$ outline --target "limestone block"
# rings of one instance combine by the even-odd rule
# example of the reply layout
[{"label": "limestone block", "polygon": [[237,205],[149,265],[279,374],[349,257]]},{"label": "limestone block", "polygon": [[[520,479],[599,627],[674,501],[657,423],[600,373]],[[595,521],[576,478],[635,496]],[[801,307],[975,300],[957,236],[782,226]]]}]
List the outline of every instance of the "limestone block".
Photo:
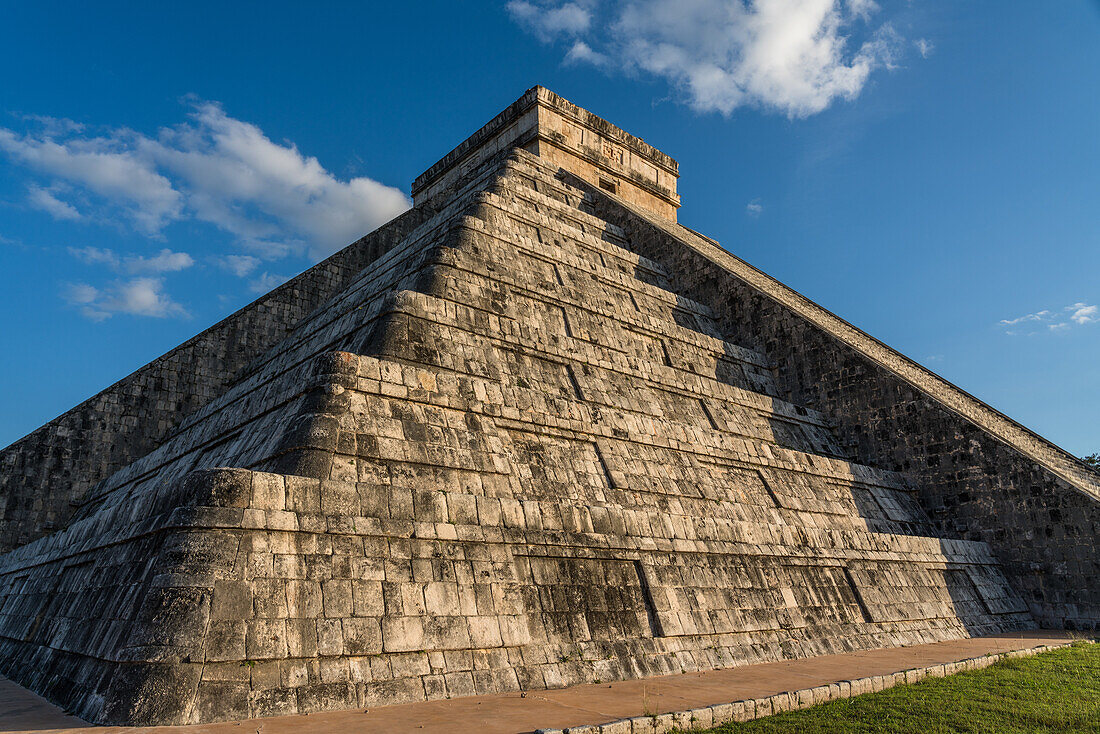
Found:
[{"label": "limestone block", "polygon": [[287,636],[287,646],[289,656],[299,658],[310,658],[318,655],[318,645],[317,622],[314,618],[293,618],[286,621]]},{"label": "limestone block", "polygon": [[350,580],[342,579],[329,579],[321,583],[324,613],[327,618],[339,618],[351,616],[353,607],[352,584]]},{"label": "limestone block", "polygon": [[211,600],[211,619],[216,621],[225,620],[244,620],[253,617],[252,590],[251,585],[246,582],[238,581],[221,580],[214,583],[213,592]]},{"label": "limestone block", "polygon": [[252,477],[252,489],[251,508],[263,510],[286,510],[286,494],[284,477],[278,474],[254,473]]},{"label": "limestone block", "polygon": [[669,713],[659,714],[653,717],[653,730],[654,734],[668,734],[673,731],[677,726],[674,714]]},{"label": "limestone block", "polygon": [[319,660],[319,675],[322,683],[334,683],[349,682],[350,676],[348,660],[345,658],[323,658]]},{"label": "limestone block", "polygon": [[196,720],[229,719],[237,719],[246,718],[250,715],[249,694],[249,685],[242,683],[212,682],[203,681],[199,684],[196,694],[196,710],[193,714]]},{"label": "limestone block", "polygon": [[381,617],[385,610],[381,581],[360,580],[356,579],[351,582],[353,605],[353,615],[359,617]]},{"label": "limestone block", "polygon": [[247,659],[253,660],[283,658],[287,656],[287,645],[286,622],[280,619],[254,619],[246,622],[246,653]]},{"label": "limestone block", "polygon": [[344,651],[343,626],[340,619],[317,619],[318,649],[318,654],[323,656],[328,655],[341,655]]},{"label": "limestone block", "polygon": [[259,690],[252,689],[249,695],[249,716],[257,718],[292,715],[297,713],[297,698],[293,688],[271,688]]},{"label": "limestone block", "polygon": [[296,688],[297,708],[299,713],[311,713],[324,710],[343,709],[355,707],[357,703],[357,697],[355,689],[350,683],[343,682],[329,683],[309,684]]},{"label": "limestone block", "polygon": [[421,617],[392,617],[388,616],[383,618],[381,623],[383,643],[383,649],[387,652],[401,652],[415,650],[421,650],[425,648],[424,621]]},{"label": "limestone block", "polygon": [[692,727],[698,729],[708,729],[715,725],[713,717],[713,710],[709,707],[704,708],[699,708],[691,710],[691,717]]},{"label": "limestone block", "polygon": [[501,647],[503,643],[499,621],[496,617],[472,616],[474,617],[464,617],[468,623],[471,644],[476,648],[484,648]]},{"label": "limestone block", "polygon": [[383,649],[380,618],[345,618],[341,620],[344,655],[364,655],[381,653]]},{"label": "limestone block", "polygon": [[205,656],[207,661],[238,661],[246,658],[246,622],[242,620],[234,621],[211,621],[206,637],[206,643]]}]

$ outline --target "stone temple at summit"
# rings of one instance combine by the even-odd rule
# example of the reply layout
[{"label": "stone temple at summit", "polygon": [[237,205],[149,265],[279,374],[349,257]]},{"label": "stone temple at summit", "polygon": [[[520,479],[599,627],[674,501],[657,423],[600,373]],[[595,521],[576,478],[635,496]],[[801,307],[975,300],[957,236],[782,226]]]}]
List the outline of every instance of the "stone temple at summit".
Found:
[{"label": "stone temple at summit", "polygon": [[1100,474],[1052,444],[677,222],[677,161],[542,87],[536,86],[414,180],[412,209],[0,452],[0,673],[92,722],[122,724],[198,723],[617,680],[1037,628],[1095,629],[1100,623]]}]

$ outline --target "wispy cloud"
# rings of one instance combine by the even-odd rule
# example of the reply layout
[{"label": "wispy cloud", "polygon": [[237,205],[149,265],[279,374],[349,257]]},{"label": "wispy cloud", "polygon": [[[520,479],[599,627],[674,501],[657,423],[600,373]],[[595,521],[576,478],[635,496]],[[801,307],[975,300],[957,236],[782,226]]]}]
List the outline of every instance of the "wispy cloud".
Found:
[{"label": "wispy cloud", "polygon": [[764,212],[764,207],[761,199],[758,197],[751,200],[746,206],[746,213],[752,218],[758,217]]},{"label": "wispy cloud", "polygon": [[87,265],[106,265],[114,269],[118,269],[121,263],[121,259],[113,250],[106,248],[90,247],[78,248],[69,247],[68,251],[70,255]]},{"label": "wispy cloud", "polygon": [[572,46],[565,56],[564,61],[567,65],[578,64],[587,64],[598,67],[610,67],[613,61],[607,56],[594,50],[586,43],[578,40]]},{"label": "wispy cloud", "polygon": [[[124,227],[154,241],[166,241],[174,223],[201,222],[230,234],[232,254],[212,253],[208,260],[247,282],[250,291],[266,291],[288,279],[268,272],[254,278],[261,263],[296,255],[318,261],[406,210],[410,203],[404,192],[366,177],[338,178],[292,143],[272,141],[257,125],[233,118],[218,103],[192,100],[185,121],[150,135],[123,128],[95,128],[61,118],[21,115],[24,131],[0,127],[0,156],[26,170],[27,204],[59,220]],[[64,298],[88,317],[99,321],[120,313],[161,318],[186,316],[188,311],[168,294],[163,276],[193,267],[193,255],[161,246],[148,253],[120,253],[108,248],[86,247],[68,249],[71,255],[89,266],[106,267],[114,273],[103,283],[74,282],[63,287]],[[564,11],[552,25],[558,32],[579,25],[576,16]],[[301,262],[284,266],[293,273],[301,269]]]},{"label": "wispy cloud", "polygon": [[164,248],[154,256],[126,255],[120,256],[111,249],[94,247],[76,248],[69,247],[68,251],[74,257],[87,265],[105,265],[114,270],[131,274],[176,272],[191,267],[195,260],[186,252],[177,252]]},{"label": "wispy cloud", "polygon": [[566,63],[588,63],[606,70],[649,74],[667,80],[696,111],[729,114],[743,106],[763,108],[802,118],[824,110],[836,100],[857,98],[874,70],[894,67],[905,43],[890,23],[873,20],[881,11],[873,0],[759,0],[748,2],[721,0],[628,0],[624,2],[543,0],[535,2],[513,0],[506,6],[514,21],[543,41],[567,44]]},{"label": "wispy cloud", "polygon": [[505,6],[514,20],[546,41],[551,41],[560,35],[570,35],[575,36],[588,30],[591,25],[592,14],[589,8],[590,3],[568,2],[548,5],[541,3],[537,4],[520,0],[513,0]]},{"label": "wispy cloud", "polygon": [[158,318],[175,317],[189,317],[188,313],[184,307],[172,300],[163,290],[163,278],[142,277],[115,281],[104,288],[98,288],[86,283],[76,283],[68,285],[62,295],[71,304],[79,308],[85,317],[96,321],[102,321],[118,314],[125,314]]},{"label": "wispy cloud", "polygon": [[1063,310],[1071,312],[1069,318],[1075,323],[1081,325],[1098,322],[1100,319],[1099,308],[1095,305],[1089,305],[1083,302],[1079,302],[1067,307]]},{"label": "wispy cloud", "polygon": [[922,58],[927,58],[935,51],[935,44],[931,41],[925,38],[921,38],[914,41],[914,45]]},{"label": "wispy cloud", "polygon": [[182,195],[174,189],[171,182],[135,151],[135,136],[127,131],[119,131],[109,137],[81,137],[78,132],[70,133],[66,139],[56,139],[48,128],[37,135],[21,135],[0,127],[0,151],[6,152],[12,159],[54,179],[81,187],[101,197],[103,202],[120,211],[142,235],[157,235],[167,223],[182,216]]},{"label": "wispy cloud", "polygon": [[266,259],[303,251],[319,260],[405,210],[410,204],[403,192],[363,176],[342,180],[327,171],[316,158],[302,154],[293,143],[275,143],[256,125],[229,116],[217,102],[194,102],[186,123],[162,129],[155,137],[120,128],[92,135],[81,125],[51,118],[31,118],[35,130],[22,133],[0,127],[0,152],[50,182],[47,186],[31,185],[28,202],[58,218],[77,219],[83,214],[60,194],[64,186],[87,198],[101,220],[124,220],[140,234],[160,239],[168,225],[189,219],[209,223],[231,234],[239,245]]},{"label": "wispy cloud", "polygon": [[239,277],[246,277],[256,269],[261,263],[260,259],[249,255],[242,255],[232,254],[216,259],[216,263],[221,267]]},{"label": "wispy cloud", "polygon": [[1004,326],[1014,326],[1031,322],[1038,322],[1049,318],[1053,315],[1051,311],[1047,310],[1043,310],[1038,312],[1026,314],[1022,316],[1012,319],[1002,319],[999,323]]},{"label": "wispy cloud", "polygon": [[79,211],[73,206],[55,197],[51,190],[31,184],[28,188],[27,202],[33,207],[46,212],[56,219],[61,220],[77,220],[81,218]]},{"label": "wispy cloud", "polygon": [[150,257],[134,256],[126,258],[123,263],[129,273],[157,273],[176,272],[191,267],[194,263],[194,259],[186,252],[174,252],[166,248],[162,250],[154,256]]},{"label": "wispy cloud", "polygon": [[305,242],[313,259],[321,259],[372,230],[408,208],[410,202],[400,190],[361,176],[343,182],[327,171],[316,158],[303,156],[293,144],[276,144],[256,126],[230,117],[217,103],[199,103],[192,112],[192,123],[162,132],[158,141],[144,140],[141,147],[149,158],[172,173],[195,216],[235,235],[242,244],[262,254],[278,254]]},{"label": "wispy cloud", "polygon": [[1046,309],[1011,319],[1003,319],[998,324],[1005,328],[1005,333],[1011,335],[1033,335],[1040,333],[1034,329],[1045,329],[1046,331],[1059,332],[1068,330],[1074,326],[1081,326],[1100,322],[1100,307],[1083,302],[1077,302],[1056,311]]}]

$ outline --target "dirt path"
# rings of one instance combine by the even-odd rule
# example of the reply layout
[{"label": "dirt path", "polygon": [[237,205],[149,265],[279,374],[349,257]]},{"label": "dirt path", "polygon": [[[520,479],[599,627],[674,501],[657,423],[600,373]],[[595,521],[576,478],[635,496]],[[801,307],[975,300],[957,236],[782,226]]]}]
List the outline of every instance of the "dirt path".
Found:
[{"label": "dirt path", "polygon": [[591,684],[556,690],[484,696],[337,712],[177,727],[92,727],[6,679],[0,678],[0,734],[27,732],[38,734],[253,734],[346,734],[350,732],[401,734],[514,734],[541,729],[602,723],[626,717],[685,710],[859,678],[967,659],[993,653],[1064,643],[1072,634],[1061,631],[1034,631],[914,646],[866,651],[609,684]]}]

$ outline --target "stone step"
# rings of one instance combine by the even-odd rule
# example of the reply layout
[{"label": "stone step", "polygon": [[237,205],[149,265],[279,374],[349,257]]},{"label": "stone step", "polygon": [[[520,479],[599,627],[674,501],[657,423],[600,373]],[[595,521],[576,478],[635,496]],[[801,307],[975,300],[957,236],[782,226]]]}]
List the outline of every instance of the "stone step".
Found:
[{"label": "stone step", "polygon": [[[592,236],[589,232],[572,227],[568,222],[553,218],[517,204],[517,200],[498,193],[485,193],[480,200],[534,230],[540,227],[556,233],[573,242],[581,249],[596,254],[601,257],[586,259],[594,264],[589,269],[595,272],[602,268],[618,271],[642,284],[665,292],[664,300],[682,304],[688,309],[712,319],[714,313],[708,306],[675,293],[668,287],[652,282],[656,280],[668,283],[671,278],[663,266],[649,259],[618,247],[608,245],[606,241]],[[508,236],[528,239],[537,242],[543,259],[552,259],[546,251],[547,246],[556,247],[563,251],[569,250],[559,243],[549,242],[542,238],[502,227],[500,233]],[[614,268],[607,264],[605,256],[625,263],[626,267]],[[652,276],[644,279],[630,273],[631,269]],[[635,287],[635,291],[653,293],[649,289],[641,285]],[[571,260],[571,264],[576,264],[576,260]]]},{"label": "stone step", "polygon": [[[563,190],[573,191],[583,195],[578,201],[582,202],[590,198],[588,194],[569,188],[565,182],[557,178],[547,179],[545,171],[522,159],[508,160],[505,169],[514,171],[516,175],[506,176],[508,180],[519,183],[527,188],[530,193],[523,196],[538,206],[555,208],[559,211],[563,211],[572,205],[549,195],[538,188],[552,186],[551,180]],[[646,258],[640,258],[639,264],[652,272],[669,284],[660,286],[675,298],[690,301],[674,291],[671,285],[673,278],[663,266]],[[717,332],[717,326],[710,308],[691,300],[694,310],[706,316],[711,322],[706,327]],[[622,233],[624,245],[629,249],[625,234],[618,226],[608,223],[593,213],[591,218],[609,225],[616,233]]]},{"label": "stone step", "polygon": [[[723,401],[795,422],[804,422],[827,428],[829,423],[822,414],[764,394],[747,390],[701,375],[631,358],[618,352],[605,353],[596,345],[566,343],[550,333],[546,339],[540,338],[539,330],[525,328],[521,330],[503,321],[496,323],[486,319],[484,326],[478,326],[480,320],[469,305],[411,291],[401,294],[394,304],[398,310],[450,329],[459,329],[509,349],[521,347],[523,352],[561,364],[573,363],[585,364],[619,373],[627,379],[650,383],[658,388],[696,397]],[[459,372],[465,371],[456,366],[452,368]],[[638,369],[644,364],[646,370]]]},{"label": "stone step", "polygon": [[603,227],[605,231],[618,241],[626,243],[629,239],[622,229],[591,211],[586,211],[580,207],[588,200],[588,195],[579,189],[571,188],[563,181],[555,176],[547,176],[545,170],[540,170],[518,159],[511,159],[504,162],[500,169],[501,175],[499,180],[519,183],[521,188],[537,196],[536,202],[553,202],[559,206],[564,213],[586,224]]},{"label": "stone step", "polygon": [[[648,310],[643,312],[636,309],[612,310],[605,308],[598,299],[585,299],[579,296],[570,298],[574,288],[562,285],[553,293],[540,291],[529,281],[514,276],[511,270],[495,270],[490,277],[476,265],[478,261],[484,262],[483,258],[454,249],[454,267],[460,267],[463,262],[469,262],[464,268],[471,278],[489,278],[521,290],[529,297],[566,308],[587,311],[597,317],[628,325],[634,329],[658,339],[668,339],[705,350],[716,356],[747,363],[765,369],[772,368],[762,354],[740,346],[721,337],[690,325],[684,326],[672,315],[673,311],[707,322],[710,318],[708,314],[690,310],[691,303],[684,300],[662,299],[658,301],[671,313],[668,318],[659,318]],[[622,283],[614,278],[615,271],[604,270],[590,273],[608,288],[622,287]],[[540,253],[523,245],[501,240],[503,247],[513,247],[533,257],[539,257]],[[492,233],[491,226],[485,232]]]}]

